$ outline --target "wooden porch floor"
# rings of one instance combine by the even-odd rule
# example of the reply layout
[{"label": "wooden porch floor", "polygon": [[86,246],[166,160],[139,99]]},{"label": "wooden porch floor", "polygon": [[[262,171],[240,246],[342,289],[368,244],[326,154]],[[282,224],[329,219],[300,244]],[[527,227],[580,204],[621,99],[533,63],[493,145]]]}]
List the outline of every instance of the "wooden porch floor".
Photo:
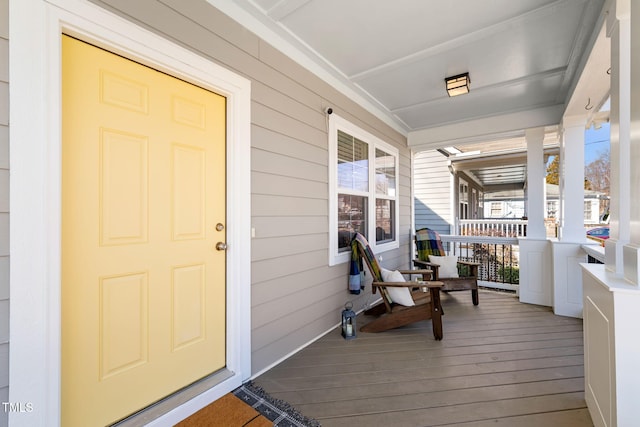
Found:
[{"label": "wooden porch floor", "polygon": [[[440,342],[434,340],[430,321],[422,321],[411,326],[376,334],[358,333],[356,340],[344,341],[337,329],[253,381],[262,387],[273,397],[287,401],[303,414],[316,419],[324,426],[507,426],[511,427],[538,426],[580,427],[593,425],[584,398],[583,341],[582,320],[555,316],[549,308],[520,304],[513,294],[480,290],[480,306],[472,306],[470,291],[443,295],[444,337]],[[367,322],[367,318],[359,315],[358,327]]]}]

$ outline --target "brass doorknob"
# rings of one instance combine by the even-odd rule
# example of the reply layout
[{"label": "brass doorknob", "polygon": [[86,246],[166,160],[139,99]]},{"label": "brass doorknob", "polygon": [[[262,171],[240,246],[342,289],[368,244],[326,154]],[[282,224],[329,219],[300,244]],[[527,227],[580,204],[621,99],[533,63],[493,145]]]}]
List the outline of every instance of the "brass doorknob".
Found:
[{"label": "brass doorknob", "polygon": [[218,242],[215,247],[217,251],[223,251],[227,250],[227,244],[222,242]]}]

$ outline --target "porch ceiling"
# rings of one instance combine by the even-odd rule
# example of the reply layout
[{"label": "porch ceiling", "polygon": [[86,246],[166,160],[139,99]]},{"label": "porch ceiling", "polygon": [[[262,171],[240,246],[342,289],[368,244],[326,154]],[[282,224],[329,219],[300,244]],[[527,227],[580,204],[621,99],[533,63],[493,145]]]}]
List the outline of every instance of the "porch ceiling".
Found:
[{"label": "porch ceiling", "polygon": [[[352,93],[355,99],[399,131],[409,136],[413,133],[426,131],[431,135],[453,132],[457,139],[484,142],[486,135],[521,136],[520,130],[535,126],[557,125],[573,93],[596,35],[594,31],[601,21],[603,0],[494,0],[490,1],[460,0],[454,3],[438,0],[403,0],[389,1],[349,0],[206,0],[319,74]],[[471,90],[467,95],[449,98],[445,90],[444,77],[470,72]],[[599,103],[603,94],[592,94],[591,103]],[[463,132],[455,133],[456,128],[467,129],[468,137]],[[341,106],[333,106],[339,115]],[[508,130],[503,124],[512,121]]]},{"label": "porch ceiling", "polygon": [[[523,190],[526,181],[527,159],[527,146],[523,138],[516,137],[512,138],[496,140],[473,144],[466,144],[448,147],[438,150],[448,158],[452,169],[458,172],[464,172],[482,186],[486,192],[497,191],[502,191],[506,189],[512,189]],[[556,126],[547,127],[543,141],[545,160],[550,156],[557,154],[559,150]]]}]

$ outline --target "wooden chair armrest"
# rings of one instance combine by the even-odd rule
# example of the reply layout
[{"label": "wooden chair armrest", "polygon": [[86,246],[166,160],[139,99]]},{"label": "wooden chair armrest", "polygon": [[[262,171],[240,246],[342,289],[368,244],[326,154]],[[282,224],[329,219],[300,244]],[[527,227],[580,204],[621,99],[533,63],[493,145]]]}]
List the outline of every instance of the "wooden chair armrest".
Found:
[{"label": "wooden chair armrest", "polygon": [[441,265],[434,263],[433,263],[426,261],[418,260],[414,260],[414,265],[418,266],[425,266],[438,268]]},{"label": "wooden chair armrest", "polygon": [[415,269],[411,270],[398,270],[401,274],[406,275],[420,275],[424,277],[426,275],[433,276],[433,270],[429,269]]},{"label": "wooden chair armrest", "polygon": [[[414,260],[414,265],[436,267],[436,268],[440,266],[440,264],[437,264],[425,261],[419,260]],[[456,263],[471,266],[478,266],[481,264],[479,263],[469,261],[459,260]]]},{"label": "wooden chair armrest", "polygon": [[381,287],[379,288],[388,287],[416,287],[416,283],[414,282],[372,282],[372,286],[375,287]]},{"label": "wooden chair armrest", "polygon": [[425,274],[432,273],[432,270],[428,269],[412,269],[410,270],[397,270],[402,274]]},{"label": "wooden chair armrest", "polygon": [[374,287],[401,287],[416,288],[425,286],[428,288],[440,288],[444,285],[443,282],[437,281],[425,281],[421,282],[373,282],[372,285]]},{"label": "wooden chair armrest", "polygon": [[425,281],[421,283],[418,284],[421,286],[425,286],[428,288],[438,289],[443,287],[444,285],[444,283],[440,281]]}]

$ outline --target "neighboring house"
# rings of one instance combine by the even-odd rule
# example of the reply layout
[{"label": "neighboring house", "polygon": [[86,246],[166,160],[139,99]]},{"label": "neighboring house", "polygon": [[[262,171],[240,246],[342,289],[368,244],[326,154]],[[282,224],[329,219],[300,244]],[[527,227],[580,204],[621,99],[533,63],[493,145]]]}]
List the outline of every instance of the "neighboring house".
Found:
[{"label": "neighboring house", "polygon": [[[520,164],[521,158],[514,155],[516,164],[505,165],[504,154],[498,153],[493,156],[489,153],[482,154],[482,165],[475,169],[461,167],[454,157],[447,157],[447,150],[431,150],[417,153],[414,159],[414,181],[415,223],[416,229],[427,227],[435,229],[442,234],[455,234],[457,220],[470,219],[521,219],[528,216],[526,210],[526,186],[525,164]],[[608,207],[608,197],[595,191],[584,190],[584,224],[599,224],[601,215]],[[558,218],[560,202],[559,185],[546,184],[545,200],[546,218]],[[463,156],[463,162],[474,162],[473,155]]]},{"label": "neighboring house", "polygon": [[435,150],[430,150],[417,153],[414,158],[414,185],[415,225],[416,229],[427,227],[435,230],[442,234],[450,234],[455,233],[456,219],[481,219],[483,215],[482,209],[483,187],[473,178],[464,173],[453,173],[442,153]]},{"label": "neighboring house", "polygon": [[514,200],[510,198],[507,200],[497,200],[493,199],[485,200],[484,205],[484,219],[520,219],[525,216],[524,201],[522,200]]},{"label": "neighboring house", "polygon": [[[132,402],[172,379],[181,387],[190,383],[182,369],[192,368],[192,359],[178,361],[178,366],[139,374],[136,368],[155,365],[157,352],[174,360],[182,350],[205,340],[201,323],[208,319],[202,283],[209,277],[205,272],[223,270],[225,298],[216,299],[215,315],[225,311],[226,320],[215,325],[226,341],[213,347],[224,365],[196,387],[183,390],[149,411],[171,410],[160,423],[174,423],[292,355],[336,327],[346,300],[359,310],[371,302],[370,289],[356,297],[347,292],[349,253],[339,231],[364,231],[387,268],[408,267],[412,251],[414,150],[427,151],[424,131],[402,132],[361,99],[324,80],[206,1],[152,0],[0,0],[0,213],[0,397],[12,410],[0,411],[0,425],[31,426],[67,425],[59,420],[96,405],[96,424],[108,424],[165,396]],[[224,121],[224,143],[206,155],[183,133],[161,135],[171,140],[171,160],[166,151],[160,166],[146,153],[148,138],[139,132],[113,129],[123,123],[140,125],[148,103],[157,106],[154,90],[163,85],[106,69],[91,75],[69,75],[63,52],[61,32],[86,44],[88,52],[100,52],[137,72],[148,66],[183,89],[169,96],[173,120],[194,128],[203,128],[210,110],[185,97],[184,82],[226,99],[214,116]],[[195,251],[217,257],[217,268],[204,268],[196,261],[175,261],[172,253],[153,241],[151,260],[162,260],[163,283],[171,283],[171,292],[155,301],[147,265],[136,265],[121,274],[112,272],[92,275],[93,298],[87,300],[67,292],[75,271],[98,265],[119,266],[147,259],[143,256],[101,259],[83,251],[69,260],[65,247],[71,236],[85,238],[91,247],[145,246],[156,231],[162,240],[206,240],[207,248]],[[415,215],[438,219],[438,231],[447,232],[456,211],[444,197],[453,187],[469,201],[454,199],[465,217],[477,217],[482,189],[464,177],[453,183],[445,161],[420,175],[416,164],[416,183],[433,189],[416,203]],[[533,287],[542,288],[558,296],[569,297],[582,314],[581,290],[561,293],[584,256],[578,237],[565,257],[574,263],[549,262],[549,241],[530,239],[528,249],[534,255],[521,265]],[[89,154],[67,149],[66,136],[87,124],[84,113],[62,114],[62,107],[69,98],[66,85],[87,84],[93,95],[79,90],[79,100],[105,101],[127,111],[124,119],[96,125],[86,143],[101,147]],[[442,144],[450,136],[479,140],[487,134],[479,118],[472,123],[443,125],[434,144]],[[200,198],[209,204],[210,188],[226,194],[225,207],[212,219],[199,216]],[[564,132],[571,143],[574,130],[583,130],[586,118],[570,123],[571,106],[559,101],[545,112],[566,113]],[[623,216],[622,235],[614,234],[610,240],[619,257],[640,217]],[[369,180],[338,181],[337,170],[347,163],[354,173],[366,162]],[[576,82],[570,76],[580,65],[573,61],[571,71],[552,69],[537,78],[561,80],[566,88]],[[68,379],[78,363],[96,371],[79,379],[93,383],[87,390]],[[223,159],[226,179],[204,182],[210,171],[221,172],[204,162],[212,158]],[[64,180],[68,160],[78,155],[85,174]],[[69,203],[69,183],[88,186],[88,198]],[[156,195],[173,194],[168,203],[146,210],[148,191]],[[612,182],[626,190],[639,179],[628,172]],[[87,395],[81,403],[60,397],[74,387]],[[89,218],[95,228],[85,234],[71,218]],[[100,388],[124,378],[129,382],[111,389],[107,399]],[[88,319],[75,318],[71,303],[89,313]],[[533,141],[544,122],[525,129]],[[513,120],[520,125],[520,104],[512,104]],[[638,89],[624,82],[623,91],[639,98]],[[78,349],[68,346],[68,336],[81,337]],[[116,399],[130,408],[111,414]],[[620,366],[621,374],[637,375],[630,364]],[[158,172],[158,182],[148,183],[149,171]],[[618,335],[616,344],[638,340]],[[72,55],[82,64],[93,65],[92,60]],[[159,226],[150,219],[156,214],[165,219]],[[178,227],[189,218],[194,229]],[[592,27],[580,34],[591,41]],[[116,96],[103,98],[107,85]],[[159,329],[164,345],[153,342]],[[582,115],[586,101],[576,100]],[[151,317],[165,323],[155,329]],[[613,199],[612,216],[621,206]],[[494,26],[481,34],[494,35]],[[624,396],[637,396],[632,387]],[[579,60],[584,52],[570,52]],[[631,113],[638,116],[638,101]],[[412,146],[411,139],[425,143]]]},{"label": "neighboring house", "polygon": [[454,231],[453,227],[455,216],[455,211],[452,199],[454,184],[453,177],[440,153],[434,150],[417,153],[414,158],[414,173],[413,180],[414,184],[415,228],[429,227],[442,234],[450,234]]},{"label": "neighboring house", "polygon": [[[484,201],[484,219],[501,219],[505,218],[518,219],[526,216],[524,195],[524,191],[510,191],[485,193]],[[600,223],[600,214],[608,204],[608,197],[601,193],[589,190],[585,190],[584,199],[584,224],[596,224]],[[546,184],[546,196],[547,218],[558,218],[559,214],[559,189],[558,185],[552,184]]]}]

